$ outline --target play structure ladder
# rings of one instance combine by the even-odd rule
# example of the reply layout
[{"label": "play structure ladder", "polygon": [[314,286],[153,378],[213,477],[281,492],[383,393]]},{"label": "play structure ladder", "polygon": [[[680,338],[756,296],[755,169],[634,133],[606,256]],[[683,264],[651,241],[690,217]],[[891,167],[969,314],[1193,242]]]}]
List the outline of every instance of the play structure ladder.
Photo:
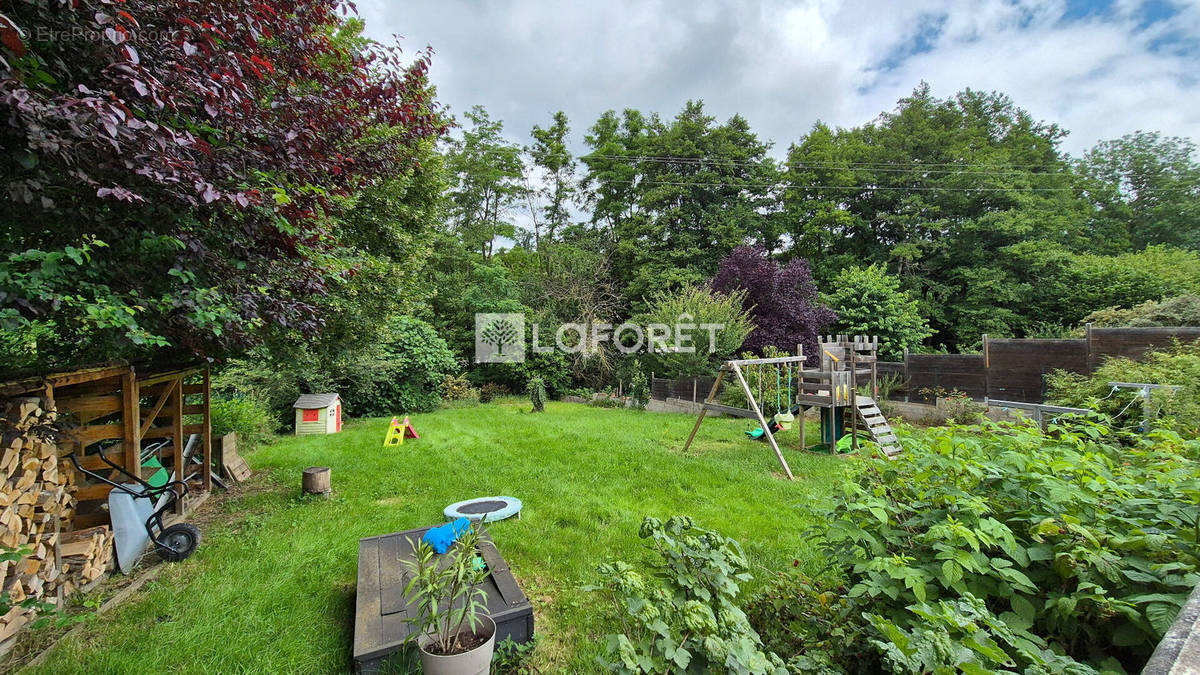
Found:
[{"label": "play structure ladder", "polygon": [[892,458],[899,454],[901,447],[894,432],[874,400],[868,396],[858,395],[856,399],[858,416],[866,427],[873,441],[879,445],[881,449],[888,458]]}]

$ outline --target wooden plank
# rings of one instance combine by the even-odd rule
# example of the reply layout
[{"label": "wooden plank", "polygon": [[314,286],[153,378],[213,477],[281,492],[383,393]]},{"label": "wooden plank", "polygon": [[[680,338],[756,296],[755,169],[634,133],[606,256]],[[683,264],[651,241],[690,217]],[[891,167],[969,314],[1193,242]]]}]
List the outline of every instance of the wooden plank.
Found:
[{"label": "wooden plank", "polygon": [[[211,369],[207,364],[204,369],[202,386],[203,401],[202,462],[203,462],[202,475],[203,490],[211,490],[212,480],[212,458],[211,454],[212,444],[211,421]],[[183,392],[187,394],[189,385],[185,385]]]},{"label": "wooden plank", "polygon": [[385,615],[406,612],[408,605],[403,592],[409,579],[405,569],[399,562],[400,558],[411,556],[413,549],[411,544],[405,536],[397,534],[380,538],[378,545],[378,557],[380,566],[378,588],[380,606],[379,613]]},{"label": "wooden plank", "polygon": [[73,440],[81,446],[86,446],[101,440],[119,439],[123,437],[123,426],[119,424],[105,424],[80,427],[68,430],[67,435]]},{"label": "wooden plank", "polygon": [[111,521],[107,511],[99,511],[95,513],[85,514],[76,514],[71,520],[72,524],[76,531],[102,525],[109,525]]},{"label": "wooden plank", "polygon": [[702,410],[708,411],[709,410],[731,416],[752,419],[757,419],[757,415],[751,410],[726,405],[713,402],[703,404]]},{"label": "wooden plank", "polygon": [[[155,439],[173,437],[174,433],[175,427],[171,426],[164,426],[160,427],[153,427],[143,436],[143,440],[148,439]],[[203,424],[186,424],[181,427],[182,433],[186,435],[203,433]]]},{"label": "wooden plank", "polygon": [[139,425],[140,415],[140,402],[138,385],[134,374],[131,369],[125,376],[122,382],[122,419],[124,443],[124,460],[121,465],[133,475],[140,478],[141,474],[140,462],[141,436]]},{"label": "wooden plank", "polygon": [[[105,484],[95,484],[93,485],[86,485],[78,487],[73,493],[76,499],[81,502],[98,499],[106,499],[109,493],[114,488]],[[78,527],[78,523],[74,524]]]},{"label": "wooden plank", "polygon": [[716,395],[727,371],[723,367],[714,381],[705,402],[706,407],[702,408],[686,442],[682,452],[687,452],[707,413],[707,405],[711,404],[713,399]]},{"label": "wooden plank", "polygon": [[[78,458],[80,465],[84,468],[92,471],[96,471],[111,468],[101,460],[99,455],[86,455]],[[104,456],[117,465],[124,468],[125,457],[124,448],[124,443],[120,443],[110,448],[105,448]]]},{"label": "wooden plank", "polygon": [[744,393],[753,411],[755,412],[767,439],[785,472],[789,480],[794,480],[794,477],[787,462],[779,448],[772,433],[755,400],[749,386],[737,364],[733,364],[733,372],[741,385]]},{"label": "wooden plank", "polygon": [[371,657],[381,652],[379,646],[384,643],[380,608],[379,577],[380,558],[379,553],[379,541],[382,537],[361,538],[359,546],[355,619],[353,633],[353,658],[357,660]]},{"label": "wooden plank", "polygon": [[206,409],[203,404],[185,404],[182,411],[184,415],[203,415]]},{"label": "wooden plank", "polygon": [[140,431],[140,436],[145,437],[151,426],[162,410],[165,404],[171,397],[179,383],[178,381],[172,381],[165,389],[156,402],[148,416],[142,420]]},{"label": "wooden plank", "polygon": [[[183,438],[184,434],[182,427],[183,411],[182,375],[173,388],[173,419],[172,423],[173,431],[173,469],[175,478],[181,482],[185,477],[185,467],[183,458],[184,444]],[[183,498],[183,486],[179,485],[174,489],[179,498],[175,506],[176,513],[182,514],[185,506]]]},{"label": "wooden plank", "polygon": [[149,374],[143,377],[138,378],[139,385],[143,387],[160,383],[171,381],[177,381],[184,377],[196,374],[200,372],[200,366],[196,365],[178,369],[175,369],[154,374]]},{"label": "wooden plank", "polygon": [[[206,384],[185,384],[183,387],[183,391],[185,395],[201,394],[206,392],[205,391]],[[207,365],[204,370],[206,374],[209,373],[210,369]]]},{"label": "wooden plank", "polygon": [[63,412],[84,415],[97,416],[117,413],[122,410],[122,398],[120,394],[109,394],[105,395],[75,396],[58,398],[55,405],[59,412]]}]

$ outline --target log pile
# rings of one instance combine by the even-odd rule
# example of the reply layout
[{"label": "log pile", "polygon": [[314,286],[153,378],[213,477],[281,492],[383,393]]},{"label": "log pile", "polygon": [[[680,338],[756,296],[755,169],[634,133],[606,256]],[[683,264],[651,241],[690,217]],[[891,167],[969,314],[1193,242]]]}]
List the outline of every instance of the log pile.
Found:
[{"label": "log pile", "polygon": [[[76,474],[69,462],[60,459],[52,427],[56,413],[42,409],[40,398],[24,398],[11,401],[6,408],[0,444],[0,550],[26,550],[27,554],[15,561],[0,562],[0,586],[14,605],[28,598],[37,598],[44,602],[55,603],[75,590],[99,579],[111,565],[113,556],[112,534],[107,525],[74,532],[70,531],[76,501],[72,495]],[[18,606],[0,618],[0,642],[21,627],[30,617]]]}]

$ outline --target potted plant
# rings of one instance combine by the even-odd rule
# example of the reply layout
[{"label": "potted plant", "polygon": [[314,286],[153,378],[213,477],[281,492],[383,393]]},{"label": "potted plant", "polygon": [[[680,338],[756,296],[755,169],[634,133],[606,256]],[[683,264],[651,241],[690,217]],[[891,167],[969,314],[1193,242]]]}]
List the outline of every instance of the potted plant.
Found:
[{"label": "potted plant", "polygon": [[401,561],[411,577],[405,589],[405,598],[416,607],[415,615],[408,621],[415,626],[409,637],[417,640],[423,671],[429,675],[474,675],[488,673],[494,651],[496,625],[486,613],[486,594],[481,587],[490,572],[477,551],[484,529],[481,521],[473,525],[460,535],[447,552],[439,555],[424,541],[414,543],[415,559]]}]

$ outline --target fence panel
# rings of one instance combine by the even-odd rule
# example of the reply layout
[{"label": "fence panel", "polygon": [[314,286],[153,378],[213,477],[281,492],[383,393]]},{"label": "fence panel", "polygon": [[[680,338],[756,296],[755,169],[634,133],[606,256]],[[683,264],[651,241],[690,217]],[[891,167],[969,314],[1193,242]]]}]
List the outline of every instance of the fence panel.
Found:
[{"label": "fence panel", "polygon": [[1088,349],[1086,340],[1016,339],[992,339],[987,341],[987,372],[988,380],[987,395],[992,398],[1037,404],[1044,400],[1046,375],[1056,370],[1063,370],[1084,374],[1088,373]]},{"label": "fence panel", "polygon": [[985,394],[985,382],[984,359],[982,355],[928,354],[909,354],[907,362],[908,368],[908,381],[907,390],[911,398],[929,398],[919,393],[923,389],[931,389],[958,390],[974,398],[982,398]]},{"label": "fence panel", "polygon": [[1091,364],[1093,368],[1101,365],[1105,357],[1126,357],[1137,360],[1143,357],[1146,351],[1155,348],[1169,347],[1175,340],[1186,342],[1200,339],[1200,327],[1140,327],[1138,328],[1094,328],[1090,330]]},{"label": "fence panel", "polygon": [[664,400],[668,398],[678,398],[690,401],[703,401],[709,393],[715,379],[715,377],[686,377],[675,379],[653,377],[651,383],[651,397],[656,400]]}]

